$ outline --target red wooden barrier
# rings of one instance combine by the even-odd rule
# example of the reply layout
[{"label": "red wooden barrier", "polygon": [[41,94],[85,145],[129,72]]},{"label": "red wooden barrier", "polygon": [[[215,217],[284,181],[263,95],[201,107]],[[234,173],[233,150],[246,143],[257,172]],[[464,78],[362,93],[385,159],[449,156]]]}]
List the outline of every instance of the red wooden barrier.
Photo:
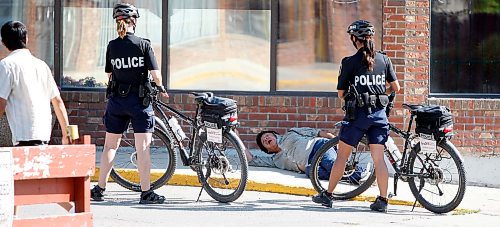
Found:
[{"label": "red wooden barrier", "polygon": [[87,143],[82,145],[68,145],[25,147],[17,147],[11,148],[14,161],[14,206],[34,204],[61,203],[75,202],[75,213],[71,213],[61,216],[47,216],[36,218],[21,219],[15,218],[13,225],[16,226],[92,226],[92,214],[90,211],[90,176],[94,175],[95,167],[95,145],[90,145],[90,136],[85,136],[79,141]]}]

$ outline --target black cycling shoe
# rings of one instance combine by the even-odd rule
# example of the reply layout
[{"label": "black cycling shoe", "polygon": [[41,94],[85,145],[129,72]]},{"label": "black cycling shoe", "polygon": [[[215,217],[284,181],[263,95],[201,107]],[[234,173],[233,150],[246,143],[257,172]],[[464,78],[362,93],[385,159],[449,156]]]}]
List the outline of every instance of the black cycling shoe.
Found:
[{"label": "black cycling shoe", "polygon": [[141,193],[140,204],[161,204],[165,201],[165,197],[157,194],[152,190],[147,190],[149,191],[144,191]]},{"label": "black cycling shoe", "polygon": [[370,205],[370,209],[374,211],[382,212],[386,213],[387,211],[388,203],[388,199],[384,198],[380,196],[378,196],[375,201],[375,202]]},{"label": "black cycling shoe", "polygon": [[95,185],[93,189],[90,190],[91,198],[94,201],[101,201],[105,200],[103,198],[104,195],[103,194],[105,190],[105,189],[100,187],[97,185]]},{"label": "black cycling shoe", "polygon": [[316,203],[318,203],[324,206],[331,208],[333,203],[333,197],[326,194],[327,193],[326,191],[322,191],[321,193],[312,197],[312,201]]}]

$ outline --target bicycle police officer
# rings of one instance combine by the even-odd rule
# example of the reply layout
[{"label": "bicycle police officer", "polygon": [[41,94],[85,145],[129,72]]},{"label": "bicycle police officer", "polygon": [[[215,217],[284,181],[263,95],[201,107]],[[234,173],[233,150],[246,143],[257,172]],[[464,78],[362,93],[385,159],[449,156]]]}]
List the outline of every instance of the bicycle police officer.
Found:
[{"label": "bicycle police officer", "polygon": [[[380,194],[374,203],[369,206],[372,211],[387,212],[388,171],[384,159],[384,144],[387,140],[389,132],[388,121],[385,109],[389,102],[387,94],[398,92],[400,88],[391,61],[385,54],[374,51],[374,26],[367,21],[359,20],[354,22],[349,26],[347,31],[354,46],[358,50],[356,54],[343,59],[337,86],[338,92],[338,97],[346,101],[346,118],[348,122],[341,127],[339,136],[340,138],[338,155],[331,172],[329,182],[328,190],[320,193],[312,198],[314,202],[330,207],[332,206],[332,192],[343,175],[347,160],[351,153],[352,147],[356,147],[362,137],[366,134],[374,163],[376,176]],[[388,82],[389,87],[385,88]]]},{"label": "bicycle police officer", "polygon": [[101,165],[98,184],[91,191],[91,198],[96,201],[102,201],[105,188],[112,166],[114,157],[121,140],[122,133],[128,128],[129,123],[133,125],[136,151],[142,193],[140,199],[140,204],[163,203],[166,198],[150,190],[150,175],[151,161],[149,151],[154,125],[154,112],[147,96],[148,92],[146,88],[150,88],[149,71],[152,77],[163,97],[168,97],[165,89],[162,85],[162,78],[149,40],[138,37],[134,35],[137,19],[139,15],[137,8],[131,4],[119,3],[113,8],[113,17],[116,23],[119,37],[109,42],[107,47],[105,71],[110,78],[107,94],[109,98],[104,119],[106,129],[105,146],[100,160]]}]

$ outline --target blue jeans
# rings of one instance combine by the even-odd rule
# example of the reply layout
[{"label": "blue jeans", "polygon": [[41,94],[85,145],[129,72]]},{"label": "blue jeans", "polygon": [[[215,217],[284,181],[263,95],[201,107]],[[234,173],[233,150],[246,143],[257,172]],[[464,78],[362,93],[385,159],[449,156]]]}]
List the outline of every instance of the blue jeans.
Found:
[{"label": "blue jeans", "polygon": [[[318,169],[318,176],[320,180],[329,180],[331,170],[336,159],[337,155],[337,147],[333,147],[326,152],[322,158],[319,164]],[[311,162],[315,154],[325,143],[329,141],[329,139],[323,138],[324,139],[317,140],[314,145],[310,155],[309,154],[308,162],[305,173],[307,177],[310,177]],[[341,181],[342,180],[357,183],[361,179],[361,175],[365,169],[357,165],[356,170],[353,174],[348,177],[342,177]]]}]

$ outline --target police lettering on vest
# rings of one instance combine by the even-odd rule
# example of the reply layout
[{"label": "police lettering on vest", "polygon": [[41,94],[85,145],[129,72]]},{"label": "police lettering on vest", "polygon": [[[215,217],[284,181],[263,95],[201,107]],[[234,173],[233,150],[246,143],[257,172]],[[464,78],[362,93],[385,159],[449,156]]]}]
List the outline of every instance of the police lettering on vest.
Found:
[{"label": "police lettering on vest", "polygon": [[384,73],[381,75],[359,75],[355,76],[354,81],[355,86],[361,85],[363,86],[380,85],[384,86],[386,82]]},{"label": "police lettering on vest", "polygon": [[129,57],[125,58],[120,58],[112,59],[110,60],[113,67],[113,69],[120,69],[125,68],[123,69],[130,68],[134,68],[143,67],[144,65],[144,57]]}]

